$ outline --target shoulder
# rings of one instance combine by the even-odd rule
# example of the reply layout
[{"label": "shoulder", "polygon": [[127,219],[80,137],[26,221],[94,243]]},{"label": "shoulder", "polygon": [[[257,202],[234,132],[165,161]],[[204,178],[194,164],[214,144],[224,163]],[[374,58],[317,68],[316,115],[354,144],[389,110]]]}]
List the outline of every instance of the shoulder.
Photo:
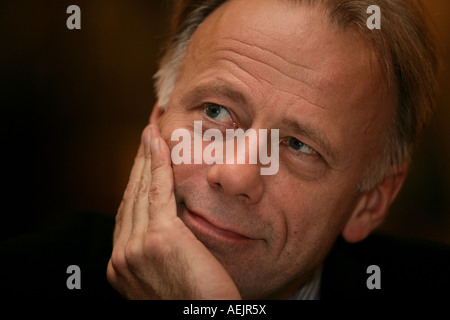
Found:
[{"label": "shoulder", "polygon": [[[450,287],[450,247],[442,244],[426,241],[375,234],[360,243],[350,244],[339,238],[324,264],[321,292],[321,297],[325,299],[338,297],[344,299],[371,299],[375,298],[388,299],[418,298],[422,299],[450,297],[448,291]],[[377,281],[380,288],[369,289],[368,282]]]},{"label": "shoulder", "polygon": [[[5,297],[34,297],[57,298],[65,297],[76,298],[109,298],[114,297],[115,293],[109,285],[106,279],[106,268],[112,249],[112,234],[114,226],[114,217],[95,213],[80,213],[69,217],[46,229],[32,234],[18,236],[7,240],[0,243],[0,254],[2,258],[2,263],[0,267],[0,279]],[[73,265],[78,266],[80,271],[81,289],[69,289],[66,284],[73,271],[67,268]]]}]

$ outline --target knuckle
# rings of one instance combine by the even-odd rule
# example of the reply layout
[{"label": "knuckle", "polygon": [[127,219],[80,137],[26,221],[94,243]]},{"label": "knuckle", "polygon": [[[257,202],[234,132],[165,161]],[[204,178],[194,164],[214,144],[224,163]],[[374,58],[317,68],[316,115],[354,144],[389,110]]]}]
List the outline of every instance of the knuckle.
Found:
[{"label": "knuckle", "polygon": [[143,244],[144,248],[143,253],[147,259],[152,260],[156,260],[160,263],[165,260],[165,257],[172,251],[172,247],[170,245],[170,241],[168,241],[167,235],[160,231],[153,231],[155,232],[148,233],[145,239]]},{"label": "knuckle", "polygon": [[127,266],[128,266],[134,269],[142,262],[143,254],[142,256],[143,249],[142,251],[142,246],[140,242],[136,240],[129,240],[125,248],[125,254],[124,254]]},{"label": "knuckle", "polygon": [[159,210],[165,208],[168,203],[170,202],[173,195],[173,187],[171,183],[166,181],[162,183],[158,181],[154,181],[150,187],[148,193],[148,200],[150,204],[154,210]]},{"label": "knuckle", "polygon": [[144,241],[144,253],[147,255],[154,253],[158,250],[155,250],[160,246],[161,240],[161,236],[159,233],[155,232],[147,235]]},{"label": "knuckle", "polygon": [[154,200],[160,197],[162,193],[163,187],[161,184],[154,182],[151,186],[149,190],[148,195],[150,200]]},{"label": "knuckle", "polygon": [[126,270],[127,270],[127,263],[123,250],[114,249],[110,259],[112,269],[113,269],[116,274],[120,275],[124,275]]},{"label": "knuckle", "polygon": [[143,179],[141,179],[139,186],[139,195],[145,195],[147,193],[148,187],[147,181],[146,181]]},{"label": "knuckle", "polygon": [[110,284],[115,288],[117,288],[118,284],[118,275],[115,269],[114,268],[112,261],[112,259],[110,259],[110,260],[107,267],[107,279]]},{"label": "knuckle", "polygon": [[126,189],[123,195],[123,199],[122,200],[123,202],[127,202],[131,200],[133,198],[135,191],[137,183],[136,181],[130,180]]}]

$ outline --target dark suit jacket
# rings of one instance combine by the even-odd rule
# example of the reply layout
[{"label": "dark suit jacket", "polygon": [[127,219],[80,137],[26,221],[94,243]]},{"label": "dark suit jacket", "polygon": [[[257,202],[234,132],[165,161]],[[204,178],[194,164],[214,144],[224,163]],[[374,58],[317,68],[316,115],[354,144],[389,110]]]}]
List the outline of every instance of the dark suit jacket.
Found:
[{"label": "dark suit jacket", "polygon": [[[114,218],[104,215],[87,213],[76,215],[72,218],[38,234],[17,237],[4,242],[0,246],[0,284],[4,297],[71,298],[120,299],[119,295],[112,289],[106,279],[106,268],[112,249],[112,234],[114,226]],[[358,244],[349,244],[339,238],[324,264],[321,288],[321,296],[322,300],[341,299],[403,299],[408,298],[423,299],[450,299],[450,248],[439,244],[395,238],[374,234]],[[68,289],[66,285],[67,279],[71,274],[66,271],[69,265],[78,265],[81,271],[81,289]],[[373,273],[367,273],[367,269],[371,264],[379,267],[380,289],[368,289],[366,282]]]},{"label": "dark suit jacket", "polygon": [[[335,246],[325,261],[322,279],[321,296],[323,300],[336,299],[403,299],[422,299],[429,300],[450,298],[450,250],[448,246],[432,242],[401,238],[377,234],[373,234],[363,241],[355,244],[348,244],[341,238],[336,242]],[[372,265],[379,266],[380,282],[380,289],[369,289],[367,285],[367,279],[372,276],[373,271],[368,272],[367,268]]]}]

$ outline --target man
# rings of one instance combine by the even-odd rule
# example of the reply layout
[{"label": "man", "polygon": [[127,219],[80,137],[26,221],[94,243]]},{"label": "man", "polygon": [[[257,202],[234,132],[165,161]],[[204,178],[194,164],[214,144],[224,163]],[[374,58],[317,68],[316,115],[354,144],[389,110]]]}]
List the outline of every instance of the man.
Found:
[{"label": "man", "polygon": [[[140,299],[323,299],[349,298],[448,297],[450,250],[422,244],[412,246],[393,239],[370,235],[382,222],[404,181],[411,153],[431,115],[436,84],[437,60],[422,10],[414,1],[203,0],[178,2],[174,20],[174,33],[156,76],[158,101],[151,114],[149,126],[144,129],[142,139],[117,216],[111,245],[112,222],[94,215],[81,216],[41,238],[24,239],[25,249],[16,243],[4,245],[0,253],[4,260],[2,286],[10,295],[65,297],[118,297],[111,286],[125,298]],[[266,176],[261,170],[272,165],[260,160],[252,163],[251,138],[231,148],[237,152],[228,158],[228,150],[227,132],[239,130],[257,132],[256,149],[269,149],[278,170]],[[381,9],[381,29],[367,27],[368,7],[375,4]],[[221,147],[214,148],[214,162],[204,158],[212,144],[222,142],[224,161],[220,161]],[[81,290],[75,289],[76,275],[66,267],[74,264],[81,269]],[[180,130],[188,135],[188,141],[172,138]],[[236,161],[240,150],[244,150],[244,163]],[[207,133],[216,132],[215,139],[209,139]],[[176,155],[188,161],[173,161]],[[179,150],[186,143],[193,148]],[[195,145],[200,138],[201,148]]]},{"label": "man", "polygon": [[[328,295],[319,289],[334,270],[325,260],[338,238],[354,244],[363,240],[382,222],[404,181],[411,152],[429,118],[432,108],[437,69],[433,46],[416,3],[411,1],[376,1],[382,12],[381,29],[369,29],[366,24],[368,7],[374,2],[325,1],[229,0],[225,1],[186,1],[179,4],[174,36],[156,78],[158,99],[146,128],[116,220],[113,251],[107,269],[108,282],[125,297],[151,299],[262,299],[317,298]],[[172,133],[181,128],[188,129],[194,146],[197,137],[195,121],[201,121],[202,130],[217,129],[222,132],[233,129],[277,129],[279,134],[279,169],[275,175],[261,175],[261,163],[221,162],[171,165],[171,150],[179,143],[172,138]],[[406,284],[409,280],[391,279],[391,266],[384,265],[386,276],[397,284],[386,284],[387,289]],[[358,287],[369,287],[365,280],[368,276],[358,266]],[[343,267],[343,275],[352,268]]]}]

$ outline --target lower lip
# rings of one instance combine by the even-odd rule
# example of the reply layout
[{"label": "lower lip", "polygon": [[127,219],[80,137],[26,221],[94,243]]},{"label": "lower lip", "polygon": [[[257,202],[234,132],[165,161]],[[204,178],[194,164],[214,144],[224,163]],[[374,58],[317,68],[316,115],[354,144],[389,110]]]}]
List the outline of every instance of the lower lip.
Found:
[{"label": "lower lip", "polygon": [[216,238],[220,238],[221,240],[232,241],[237,242],[235,241],[251,240],[251,239],[233,232],[218,228],[207,221],[201,217],[184,207],[185,222],[192,230],[195,234],[199,233],[207,236]]}]

